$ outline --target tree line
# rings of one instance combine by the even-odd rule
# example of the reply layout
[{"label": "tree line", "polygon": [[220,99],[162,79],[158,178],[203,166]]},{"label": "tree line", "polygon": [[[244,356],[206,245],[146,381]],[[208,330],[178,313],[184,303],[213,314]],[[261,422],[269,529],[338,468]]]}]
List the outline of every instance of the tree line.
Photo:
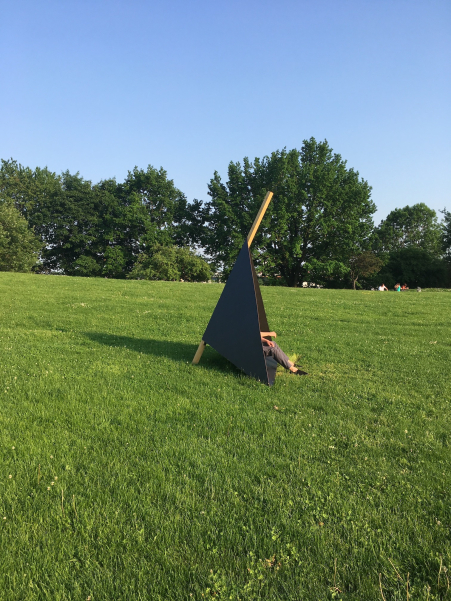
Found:
[{"label": "tree line", "polygon": [[451,253],[451,214],[444,209],[441,223],[434,211],[422,203],[394,210],[376,228],[372,220],[376,207],[371,198],[371,186],[323,141],[304,140],[301,149],[275,151],[269,156],[229,164],[225,183],[216,171],[208,185],[209,201],[194,200],[190,202],[161,168],[133,169],[120,184],[113,178],[95,184],[67,171],[59,175],[45,168],[26,168],[13,159],[0,161],[0,270],[26,271],[95,277],[206,281],[214,272],[226,280],[267,191],[274,191],[274,196],[253,243],[252,252],[256,269],[264,283],[296,287],[306,281],[330,287],[371,286],[381,279],[390,287],[398,280],[411,286],[445,286],[449,284]]}]

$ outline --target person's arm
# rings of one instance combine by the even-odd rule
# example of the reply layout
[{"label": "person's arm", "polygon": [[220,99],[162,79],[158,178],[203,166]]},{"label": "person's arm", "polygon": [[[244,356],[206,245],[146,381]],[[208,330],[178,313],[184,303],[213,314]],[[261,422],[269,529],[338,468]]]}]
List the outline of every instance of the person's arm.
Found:
[{"label": "person's arm", "polygon": [[270,336],[275,337],[277,336],[275,332],[261,332],[261,340],[262,344],[265,344],[271,347],[274,347],[274,342],[271,341],[266,339],[265,336]]}]

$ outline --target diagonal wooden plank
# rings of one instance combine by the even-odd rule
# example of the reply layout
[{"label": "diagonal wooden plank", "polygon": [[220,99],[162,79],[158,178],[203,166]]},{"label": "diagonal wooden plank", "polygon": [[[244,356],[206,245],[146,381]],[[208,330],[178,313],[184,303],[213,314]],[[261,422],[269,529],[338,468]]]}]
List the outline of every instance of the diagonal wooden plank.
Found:
[{"label": "diagonal wooden plank", "polygon": [[266,196],[255,219],[247,238],[248,246],[249,247],[251,246],[252,242],[260,224],[263,218],[271,200],[273,196],[273,192],[267,192]]}]

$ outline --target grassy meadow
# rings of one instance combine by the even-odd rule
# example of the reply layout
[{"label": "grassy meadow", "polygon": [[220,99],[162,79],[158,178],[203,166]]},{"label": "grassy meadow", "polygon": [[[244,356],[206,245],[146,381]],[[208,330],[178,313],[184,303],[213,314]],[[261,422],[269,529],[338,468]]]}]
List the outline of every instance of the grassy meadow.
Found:
[{"label": "grassy meadow", "polygon": [[222,285],[91,279],[0,273],[0,600],[46,600],[135,601],[227,599],[237,600],[451,600],[451,408],[451,293],[390,293],[273,288],[261,289],[270,325],[278,334],[277,342],[291,357],[298,356],[309,376],[297,377],[280,371],[272,388],[246,377],[208,346],[198,366],[190,364],[221,291]]}]

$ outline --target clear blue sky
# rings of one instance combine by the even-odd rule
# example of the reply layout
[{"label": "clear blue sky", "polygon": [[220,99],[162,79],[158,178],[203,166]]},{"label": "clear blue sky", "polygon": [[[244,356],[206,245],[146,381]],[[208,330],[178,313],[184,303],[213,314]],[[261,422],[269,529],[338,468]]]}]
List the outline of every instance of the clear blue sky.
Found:
[{"label": "clear blue sky", "polygon": [[376,224],[394,208],[422,202],[435,209],[451,208],[451,8],[450,0],[190,0],[0,0],[0,101],[0,158],[12,157],[28,167],[47,166],[58,173],[67,169],[95,182],[114,176],[121,182],[132,167],[162,166],[187,197],[207,200],[207,184],[216,169],[226,179],[228,162],[261,157],[283,147],[300,148],[305,138],[323,139],[373,186],[373,199],[377,206]]}]

